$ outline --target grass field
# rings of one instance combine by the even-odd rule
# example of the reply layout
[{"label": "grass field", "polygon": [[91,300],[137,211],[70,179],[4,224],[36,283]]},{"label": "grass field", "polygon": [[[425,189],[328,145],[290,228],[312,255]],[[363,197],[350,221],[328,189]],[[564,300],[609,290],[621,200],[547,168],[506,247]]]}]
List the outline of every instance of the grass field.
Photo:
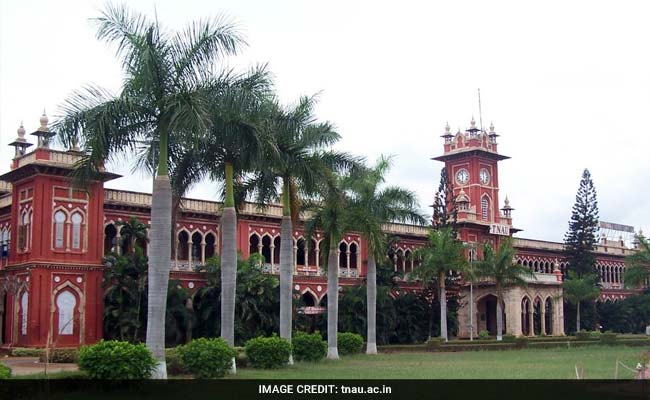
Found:
[{"label": "grass field", "polygon": [[[259,370],[247,368],[240,368],[237,374],[227,379],[312,379],[316,378],[359,379],[385,379],[389,378],[402,379],[576,379],[575,365],[584,368],[584,377],[588,379],[613,379],[617,359],[626,365],[633,368],[640,360],[641,351],[648,350],[642,347],[604,346],[591,346],[568,349],[533,349],[494,351],[476,351],[449,353],[437,352],[379,354],[375,356],[359,355],[343,357],[338,361],[325,360],[318,363],[297,363],[292,366],[277,370]],[[618,378],[633,378],[633,373],[619,366]]]}]

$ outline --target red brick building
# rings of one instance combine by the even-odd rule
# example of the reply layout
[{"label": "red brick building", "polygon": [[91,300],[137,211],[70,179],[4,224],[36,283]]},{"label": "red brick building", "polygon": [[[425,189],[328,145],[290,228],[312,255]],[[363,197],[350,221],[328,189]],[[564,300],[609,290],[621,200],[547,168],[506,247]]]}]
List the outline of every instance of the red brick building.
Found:
[{"label": "red brick building", "polygon": [[[10,171],[0,177],[0,347],[43,347],[50,340],[61,347],[95,342],[102,337],[102,256],[111,251],[121,252],[119,223],[135,216],[148,225],[150,218],[151,194],[105,189],[103,183],[119,176],[107,171],[85,191],[73,189],[68,175],[81,155],[76,151],[59,151],[48,147],[47,117],[42,116],[39,129],[33,133],[37,142],[33,151],[21,125],[16,140],[11,144],[16,150]],[[512,225],[512,210],[506,197],[502,207],[499,201],[498,162],[509,158],[498,153],[494,127],[488,132],[479,131],[473,121],[469,130],[452,135],[447,126],[444,136],[444,153],[434,159],[444,162],[454,182],[459,205],[459,231],[462,240],[469,243],[498,243],[501,238],[520,231]],[[506,331],[517,335],[538,333],[563,334],[561,301],[554,300],[561,292],[562,273],[566,270],[559,243],[516,238],[515,244],[517,251],[516,261],[531,268],[538,278],[525,290],[511,290],[506,297]],[[176,227],[176,257],[171,261],[172,277],[191,290],[205,283],[204,274],[193,271],[208,258],[218,253],[220,244],[220,202],[184,199]],[[262,213],[252,204],[247,204],[238,219],[238,247],[244,258],[255,252],[262,254],[267,272],[278,275],[281,207],[273,204]],[[327,282],[319,263],[321,237],[306,238],[298,225],[293,233],[295,264],[294,290],[305,299],[307,313],[321,313],[326,305]],[[598,266],[603,278],[602,300],[616,300],[632,293],[623,289],[624,256],[632,252],[622,242],[603,241],[597,248]],[[470,321],[475,333],[483,329],[494,330],[495,301],[489,283],[474,286],[472,305],[466,304],[460,310],[460,336],[468,336]],[[366,278],[366,245],[356,232],[350,232],[341,239],[339,263],[341,285],[358,285]],[[409,254],[425,241],[426,229],[417,226],[390,224],[384,228],[400,238],[390,255],[396,269],[408,275],[415,267]],[[401,290],[418,290],[418,283],[405,281]],[[541,325],[535,323],[534,313],[542,313]],[[460,289],[466,295],[468,285]]]}]

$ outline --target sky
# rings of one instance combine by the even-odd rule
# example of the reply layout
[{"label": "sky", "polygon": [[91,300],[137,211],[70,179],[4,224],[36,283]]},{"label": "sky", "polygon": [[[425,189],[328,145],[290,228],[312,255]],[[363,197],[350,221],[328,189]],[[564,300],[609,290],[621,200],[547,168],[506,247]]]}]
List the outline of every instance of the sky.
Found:
[{"label": "sky", "polygon": [[[300,96],[319,93],[318,119],[333,121],[342,138],[335,148],[356,153],[374,162],[381,154],[395,156],[388,182],[414,190],[427,213],[436,189],[442,164],[429,158],[442,154],[444,126],[448,122],[453,131],[466,129],[473,116],[487,128],[492,121],[499,136],[499,152],[512,158],[499,163],[500,201],[508,194],[519,237],[561,241],[565,233],[583,169],[590,169],[598,195],[600,219],[650,231],[650,139],[648,123],[650,104],[650,24],[646,23],[650,6],[647,2],[561,1],[530,2],[512,1],[379,1],[150,0],[129,2],[130,8],[154,17],[171,29],[181,29],[193,20],[223,14],[235,21],[249,44],[238,56],[224,61],[224,66],[242,70],[259,63],[267,63],[274,74],[276,90],[281,100],[290,105]],[[98,16],[105,2],[92,0],[72,1],[0,0],[0,173],[8,172],[13,149],[6,145],[12,141],[22,120],[28,133],[36,130],[44,108],[52,121],[58,107],[70,92],[92,82],[117,93],[123,77],[113,48],[95,39],[96,27],[90,19]],[[107,187],[139,191],[150,191],[150,176],[131,174],[130,165],[114,163],[108,169],[126,176],[108,183]],[[207,182],[192,189],[190,197],[212,200],[217,199],[217,185]],[[481,89],[482,115],[478,108],[477,89]]]}]

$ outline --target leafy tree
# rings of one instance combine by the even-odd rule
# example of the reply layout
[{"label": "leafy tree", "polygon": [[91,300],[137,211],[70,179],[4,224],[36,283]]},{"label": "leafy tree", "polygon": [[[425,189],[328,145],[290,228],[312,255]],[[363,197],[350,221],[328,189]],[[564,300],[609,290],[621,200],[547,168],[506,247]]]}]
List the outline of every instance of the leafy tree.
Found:
[{"label": "leafy tree", "polygon": [[62,106],[63,117],[53,124],[64,144],[73,145],[81,143],[84,149],[84,158],[77,164],[75,174],[78,182],[88,182],[102,173],[104,162],[135,152],[140,143],[157,143],[159,149],[152,196],[151,227],[151,267],[149,273],[147,344],[158,364],[154,378],[165,378],[165,313],[171,254],[171,205],[172,196],[168,172],[170,138],[179,135],[189,137],[209,126],[209,108],[206,101],[204,82],[212,75],[214,63],[224,56],[235,54],[243,41],[232,24],[224,19],[205,19],[191,24],[181,32],[173,33],[151,20],[122,6],[108,5],[100,17],[95,19],[98,26],[97,38],[115,46],[125,74],[121,93],[115,96],[97,86],[90,86],[73,94]]},{"label": "leafy tree", "polygon": [[467,264],[467,260],[464,253],[465,246],[457,239],[450,225],[436,230],[430,230],[427,242],[425,246],[415,250],[413,254],[413,258],[419,261],[419,265],[414,271],[414,275],[418,278],[422,280],[423,285],[428,285],[435,280],[438,284],[438,296],[440,304],[440,337],[446,341],[448,340],[447,319],[447,310],[446,279],[447,273],[452,270],[459,272],[465,271]]},{"label": "leafy tree", "polygon": [[103,279],[104,297],[103,331],[105,339],[115,339],[137,343],[143,339],[141,328],[146,326],[146,316],[141,309],[147,305],[147,258],[140,247],[136,245],[135,251],[120,255],[114,253],[107,255],[104,259]]},{"label": "leafy tree", "polygon": [[575,271],[569,271],[568,278],[563,283],[563,297],[576,306],[576,332],[580,332],[580,306],[582,302],[597,299],[600,290],[594,286],[595,277],[591,274],[586,274],[580,277],[579,277]]},{"label": "leafy tree", "polygon": [[[275,314],[279,304],[279,282],[276,276],[262,273],[260,255],[254,254],[247,260],[238,260],[237,274],[236,305],[234,326],[237,334],[237,344],[241,345],[249,339],[259,336],[269,336],[278,329],[278,322]],[[220,329],[220,316],[221,308],[219,307],[221,294],[221,267],[219,258],[214,257],[207,260],[204,270],[207,278],[207,284],[199,289],[194,296],[195,327],[193,334],[197,337],[216,337]]]},{"label": "leafy tree", "polygon": [[638,234],[637,239],[639,245],[637,251],[627,256],[625,261],[626,269],[624,277],[625,286],[628,287],[637,288],[645,283],[647,279],[650,279],[650,242]]},{"label": "leafy tree", "polygon": [[572,210],[572,214],[569,224],[569,229],[565,236],[565,255],[570,267],[575,273],[576,277],[581,278],[585,275],[591,274],[595,279],[595,263],[596,259],[594,250],[597,244],[598,218],[598,209],[595,189],[591,177],[589,170],[585,169],[583,172],[575,203]]},{"label": "leafy tree", "polygon": [[147,232],[147,226],[136,217],[131,216],[127,221],[115,223],[120,233],[121,246],[123,250],[122,253],[133,252],[136,247],[136,243],[148,243]]},{"label": "leafy tree", "polygon": [[534,273],[527,267],[514,263],[515,250],[512,244],[512,238],[508,237],[502,241],[496,253],[489,243],[484,243],[482,259],[475,262],[473,270],[476,277],[488,279],[494,283],[497,300],[496,310],[497,328],[497,340],[501,342],[503,331],[503,292],[510,287],[517,286],[525,287],[527,285],[526,278],[535,278]]},{"label": "leafy tree", "polygon": [[387,240],[387,236],[383,229],[383,225],[390,222],[409,222],[424,225],[425,219],[417,209],[417,199],[415,193],[396,186],[382,187],[391,165],[391,158],[381,156],[374,167],[366,169],[356,169],[354,174],[350,175],[347,183],[351,190],[351,210],[354,230],[360,232],[364,239],[367,247],[367,334],[367,354],[376,354],[376,316],[377,282],[376,259],[384,257]]},{"label": "leafy tree", "polygon": [[446,167],[442,167],[439,186],[434,198],[433,209],[433,217],[432,222],[434,230],[449,226],[455,231],[458,209],[456,201],[457,196],[454,195],[454,188],[449,177]]}]

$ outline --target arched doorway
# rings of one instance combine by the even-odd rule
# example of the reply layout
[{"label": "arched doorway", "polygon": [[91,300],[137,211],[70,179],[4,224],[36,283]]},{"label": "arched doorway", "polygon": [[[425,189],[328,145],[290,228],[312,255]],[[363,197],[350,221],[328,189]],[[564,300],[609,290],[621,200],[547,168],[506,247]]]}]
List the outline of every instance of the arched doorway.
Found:
[{"label": "arched doorway", "polygon": [[[491,336],[497,336],[497,297],[492,294],[488,294],[478,300],[477,305],[478,319],[478,331],[488,331]],[[503,325],[503,332],[506,332],[506,320],[504,307],[502,307]]]},{"label": "arched doorway", "polygon": [[531,335],[530,328],[530,319],[531,303],[529,297],[523,297],[521,304],[521,324],[522,334],[526,336]]},{"label": "arched doorway", "polygon": [[534,325],[533,329],[534,335],[540,336],[539,335],[543,334],[542,329],[542,300],[538,297],[534,299],[533,308],[533,319]]}]

